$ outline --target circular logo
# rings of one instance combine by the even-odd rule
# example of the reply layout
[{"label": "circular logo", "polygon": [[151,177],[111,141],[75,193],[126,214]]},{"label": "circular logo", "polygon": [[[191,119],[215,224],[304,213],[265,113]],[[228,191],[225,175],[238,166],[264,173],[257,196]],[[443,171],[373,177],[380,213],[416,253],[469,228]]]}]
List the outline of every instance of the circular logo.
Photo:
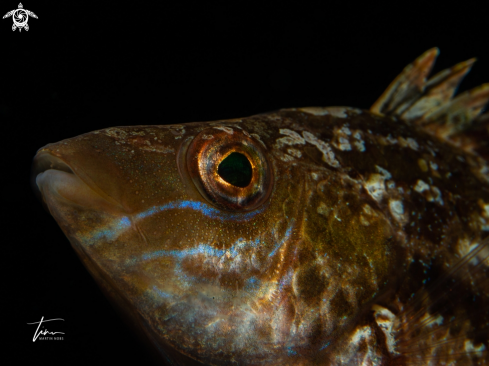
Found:
[{"label": "circular logo", "polygon": [[23,9],[17,9],[13,14],[12,18],[15,25],[20,28],[24,27],[27,23],[28,19],[28,15],[26,11]]}]

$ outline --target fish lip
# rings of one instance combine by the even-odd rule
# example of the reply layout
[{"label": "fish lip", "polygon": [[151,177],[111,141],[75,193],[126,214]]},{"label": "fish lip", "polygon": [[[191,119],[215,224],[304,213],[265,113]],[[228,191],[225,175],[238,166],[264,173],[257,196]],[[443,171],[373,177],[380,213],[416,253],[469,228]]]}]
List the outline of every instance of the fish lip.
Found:
[{"label": "fish lip", "polygon": [[[50,213],[50,211],[39,186],[37,182],[37,178],[40,174],[49,170],[54,170],[64,172],[76,176],[79,182],[89,188],[90,190],[99,201],[105,202],[104,206],[112,211],[121,213],[126,211],[121,204],[101,190],[86,174],[75,166],[69,164],[59,156],[56,156],[49,152],[41,151],[34,156],[31,169],[30,183],[35,195],[40,201],[45,209]],[[72,203],[83,206],[84,205],[74,201]],[[76,172],[82,173],[78,175]]]},{"label": "fish lip", "polygon": [[32,161],[31,168],[30,181],[31,187],[36,197],[42,204],[45,209],[49,212],[48,208],[45,201],[44,201],[42,193],[36,181],[37,176],[47,170],[52,169],[66,172],[75,175],[73,169],[64,161],[60,158],[53,155],[49,153],[43,152],[39,152],[42,148],[38,150]]}]

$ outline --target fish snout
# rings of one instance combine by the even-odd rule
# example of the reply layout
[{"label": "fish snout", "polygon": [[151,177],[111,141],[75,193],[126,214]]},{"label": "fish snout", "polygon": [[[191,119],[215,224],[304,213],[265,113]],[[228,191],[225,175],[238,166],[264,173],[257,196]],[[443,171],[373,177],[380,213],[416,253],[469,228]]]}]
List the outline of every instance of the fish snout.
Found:
[{"label": "fish snout", "polygon": [[86,182],[86,179],[82,179],[75,168],[63,159],[48,152],[39,151],[36,155],[33,160],[30,179],[32,188],[36,196],[41,202],[44,208],[50,213],[53,206],[61,203],[66,204],[79,206],[114,213],[119,213],[124,210],[119,203],[92,184]]}]

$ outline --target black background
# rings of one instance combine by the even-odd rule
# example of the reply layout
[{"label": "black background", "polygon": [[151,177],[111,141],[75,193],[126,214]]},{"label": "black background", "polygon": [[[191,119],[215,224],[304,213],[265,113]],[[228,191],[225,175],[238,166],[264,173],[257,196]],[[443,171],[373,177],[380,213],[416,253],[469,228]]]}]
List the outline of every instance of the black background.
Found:
[{"label": "black background", "polygon": [[[29,184],[30,164],[36,150],[46,144],[93,130],[117,125],[167,124],[235,118],[287,107],[344,105],[368,109],[403,67],[430,47],[438,46],[441,51],[434,73],[474,56],[479,60],[460,88],[465,90],[489,81],[489,31],[484,2],[446,2],[323,2],[321,6],[296,3],[294,8],[281,3],[255,4],[230,1],[217,5],[202,1],[199,6],[193,3],[137,2],[101,6],[78,1],[44,2],[25,0],[22,5],[40,18],[29,20],[30,31],[11,31],[12,18],[0,20],[1,70],[0,90],[1,201],[2,229],[0,238],[2,279],[0,327],[2,358],[12,360],[11,364],[29,361],[41,365],[149,364],[151,360],[141,345],[113,310],[80,262],[56,223],[35,198]],[[26,324],[40,319],[65,318],[49,328],[65,332],[63,341],[32,341],[35,326]],[[17,7],[17,1],[1,1],[0,8],[2,15]]]}]

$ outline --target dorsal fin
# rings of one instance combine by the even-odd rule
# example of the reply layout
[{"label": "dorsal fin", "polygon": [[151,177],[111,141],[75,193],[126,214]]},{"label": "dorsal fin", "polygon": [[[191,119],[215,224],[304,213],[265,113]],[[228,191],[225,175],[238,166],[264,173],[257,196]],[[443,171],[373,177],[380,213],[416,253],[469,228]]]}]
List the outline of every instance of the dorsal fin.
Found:
[{"label": "dorsal fin", "polygon": [[440,72],[426,81],[426,79],[432,68],[439,52],[438,48],[432,48],[424,53],[402,71],[389,86],[381,96],[372,106],[370,111],[377,114],[397,117],[423,127],[426,131],[441,138],[449,140],[451,136],[467,129],[475,120],[489,101],[489,84],[485,84],[452,98],[463,77],[469,72],[476,58],[470,59]]},{"label": "dorsal fin", "polygon": [[450,141],[464,150],[475,153],[482,157],[487,161],[489,161],[489,112],[479,116],[465,129],[452,135],[449,137]]},{"label": "dorsal fin", "polygon": [[442,276],[416,293],[396,317],[393,323],[391,332],[394,339],[395,354],[403,360],[402,365],[454,364],[459,365],[485,365],[489,363],[489,292],[489,236],[470,251],[456,263]]}]

